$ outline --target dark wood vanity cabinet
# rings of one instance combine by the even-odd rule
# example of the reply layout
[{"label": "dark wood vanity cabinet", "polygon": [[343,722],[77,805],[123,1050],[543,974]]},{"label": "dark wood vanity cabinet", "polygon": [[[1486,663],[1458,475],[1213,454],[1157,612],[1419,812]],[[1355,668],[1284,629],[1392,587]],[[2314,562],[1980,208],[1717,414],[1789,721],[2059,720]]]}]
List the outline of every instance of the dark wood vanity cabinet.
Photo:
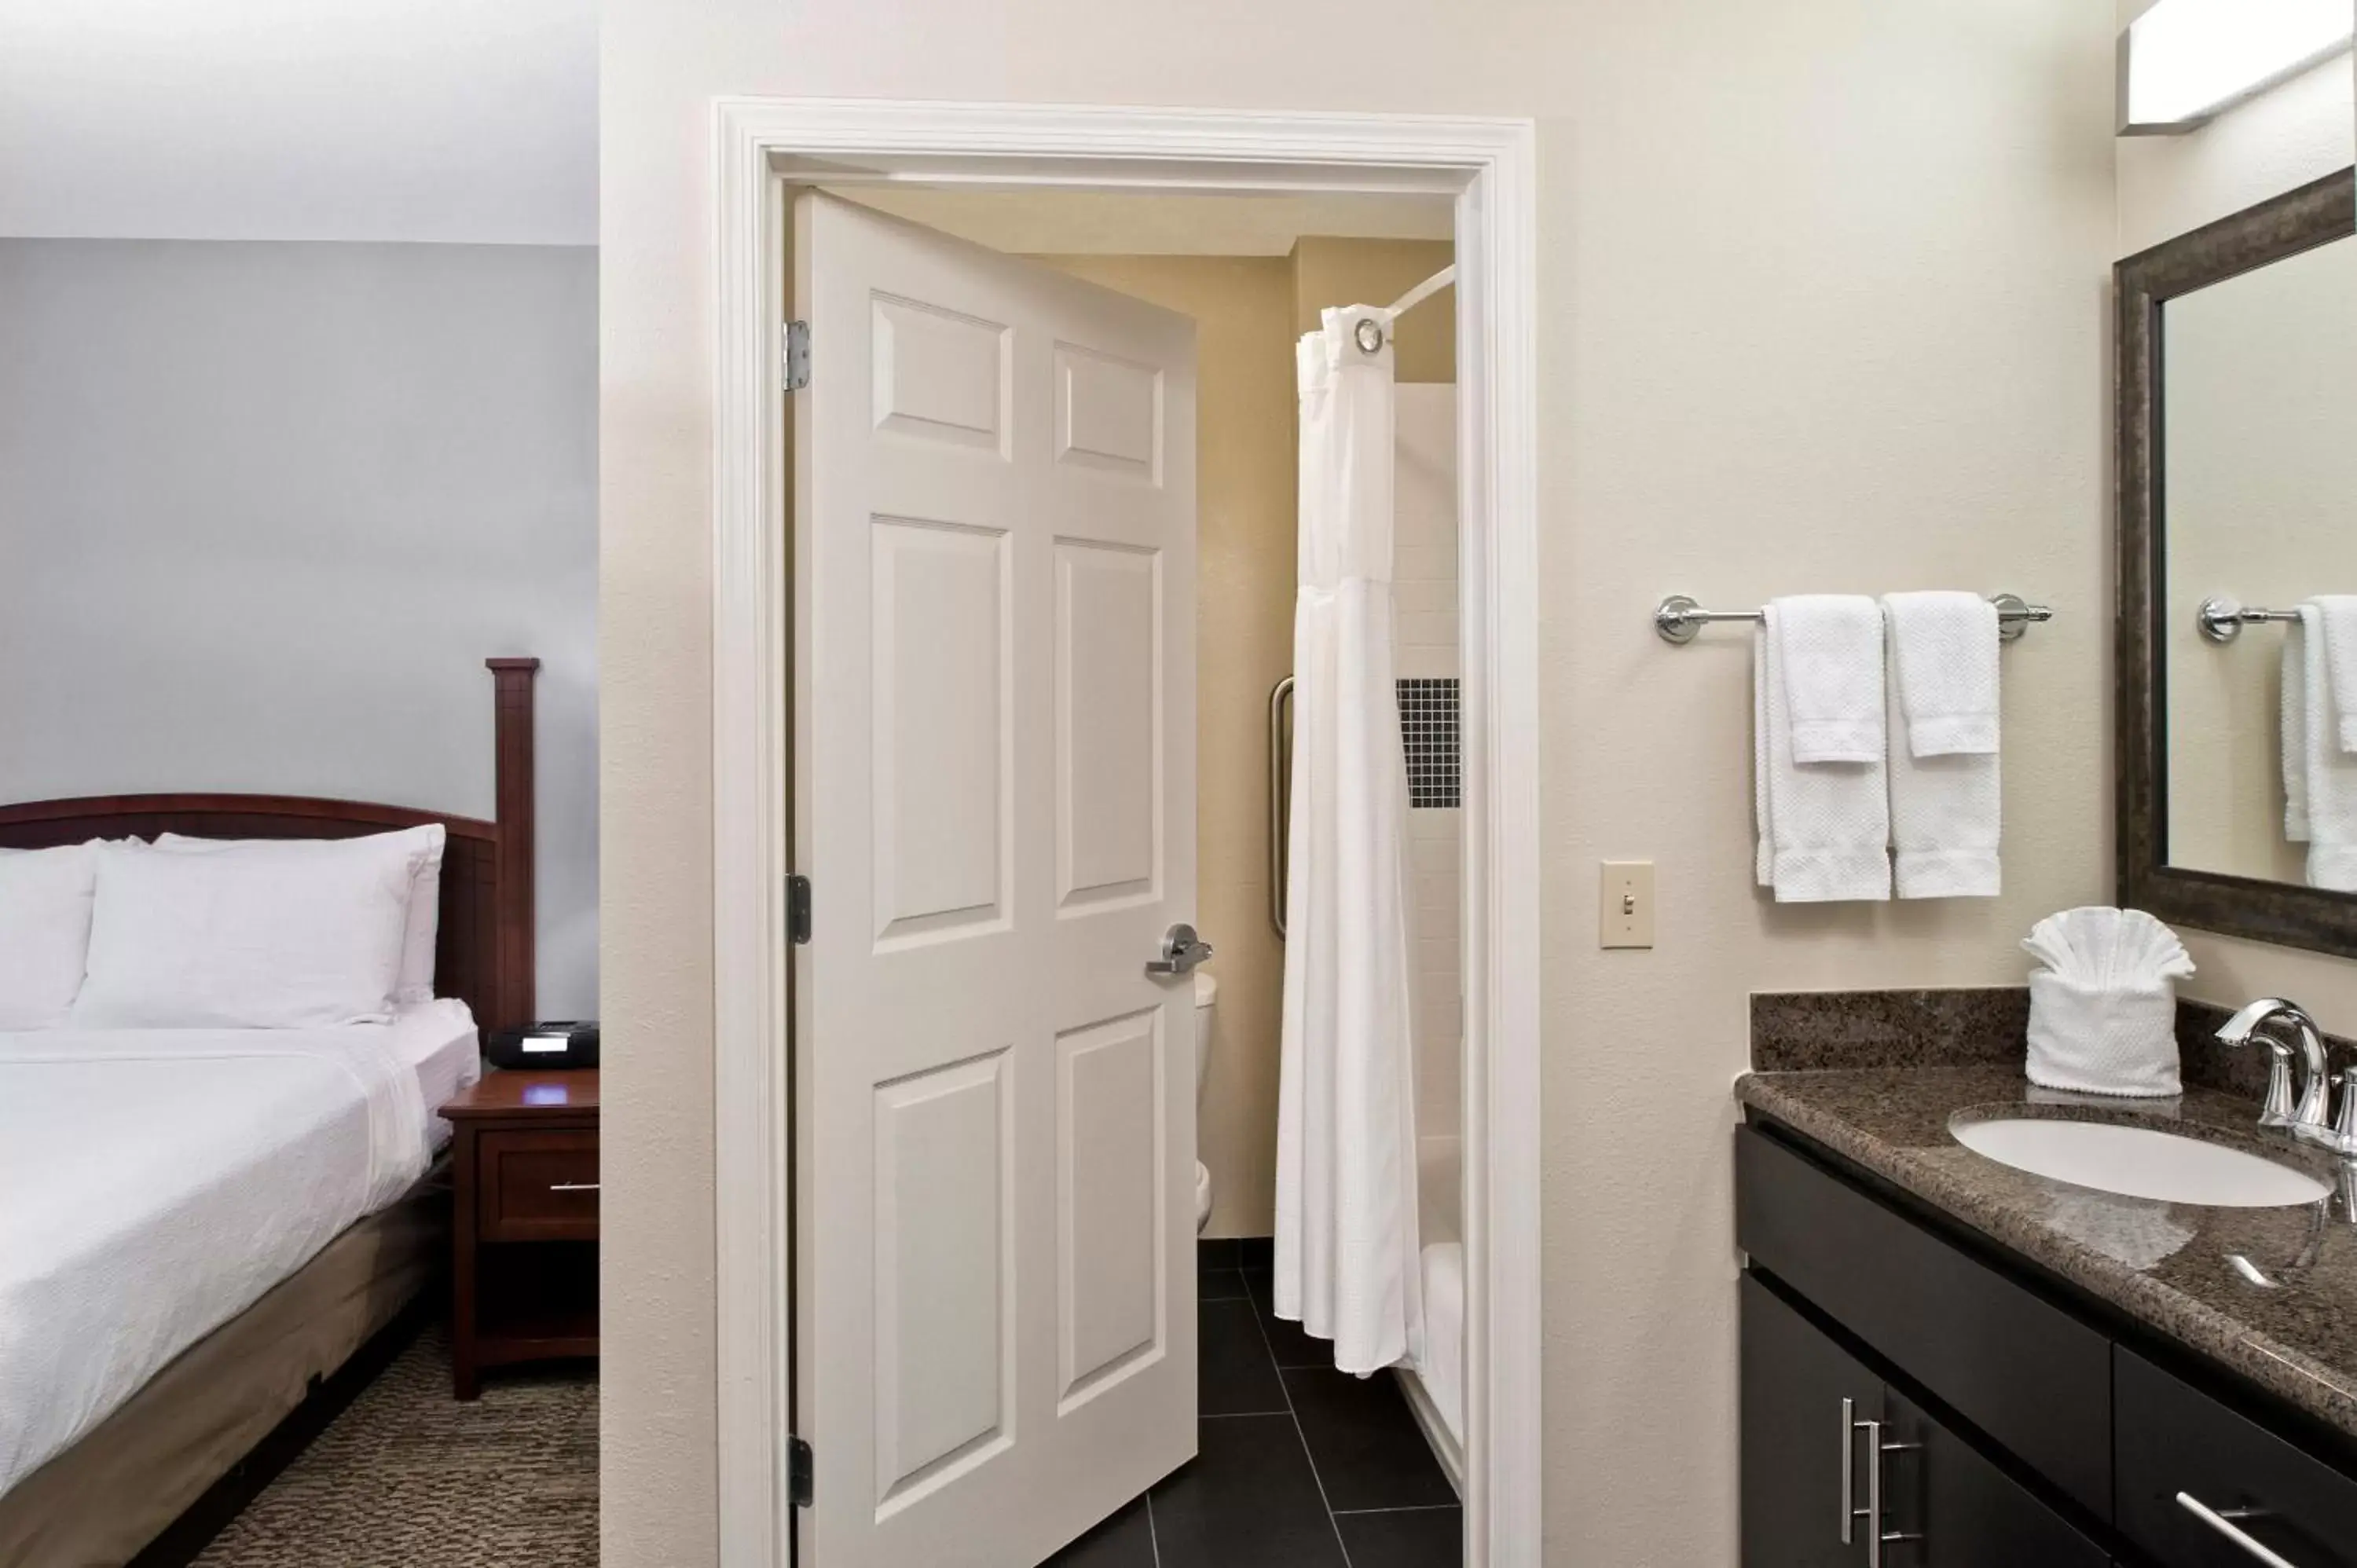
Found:
[{"label": "dark wood vanity cabinet", "polygon": [[[1738,1240],[1749,1259],[1740,1291],[1741,1544],[1746,1568],[1998,1568],[2124,1564],[2143,1568],[2357,1568],[2357,1483],[2343,1444],[2330,1461],[2293,1433],[2295,1416],[2276,1423],[2189,1358],[2136,1340],[2134,1330],[2065,1299],[1997,1251],[1953,1239],[1876,1191],[1799,1136],[1772,1123],[1737,1132]],[[1873,1433],[1845,1424],[1845,1401],[1851,1423],[1881,1423],[1881,1552],[1868,1545]]]},{"label": "dark wood vanity cabinet", "polygon": [[1937,1563],[1944,1568],[2009,1568],[2045,1563],[2056,1568],[2106,1568],[2111,1555],[1843,1348],[1755,1277],[1741,1280],[1742,1554],[1746,1568],[1846,1568],[1876,1561],[1867,1535],[1878,1528],[1884,1537],[1879,1561],[1890,1565]]},{"label": "dark wood vanity cabinet", "polygon": [[2357,1568],[2357,1483],[2124,1347],[2115,1352],[2117,1527],[2132,1546],[2169,1568],[2245,1568],[2266,1560],[2229,1538],[2198,1512],[2204,1508],[2297,1568]]}]

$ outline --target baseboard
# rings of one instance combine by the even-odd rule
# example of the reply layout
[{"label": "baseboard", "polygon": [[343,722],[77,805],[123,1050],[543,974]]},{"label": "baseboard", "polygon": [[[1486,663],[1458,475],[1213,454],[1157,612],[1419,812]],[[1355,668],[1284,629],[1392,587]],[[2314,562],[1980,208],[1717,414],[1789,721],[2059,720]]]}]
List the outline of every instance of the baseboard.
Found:
[{"label": "baseboard", "polygon": [[1402,1365],[1392,1369],[1401,1387],[1414,1418],[1451,1485],[1461,1499],[1464,1492],[1465,1462],[1463,1449],[1451,1431],[1418,1373]]}]

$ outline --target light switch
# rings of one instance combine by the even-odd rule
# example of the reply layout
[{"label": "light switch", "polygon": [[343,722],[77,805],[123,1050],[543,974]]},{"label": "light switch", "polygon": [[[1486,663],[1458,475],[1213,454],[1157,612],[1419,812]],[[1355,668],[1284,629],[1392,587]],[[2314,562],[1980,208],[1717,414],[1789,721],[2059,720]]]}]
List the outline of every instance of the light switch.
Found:
[{"label": "light switch", "polygon": [[1600,946],[1605,949],[1651,949],[1654,944],[1654,867],[1652,862],[1607,862],[1601,865],[1599,915]]}]

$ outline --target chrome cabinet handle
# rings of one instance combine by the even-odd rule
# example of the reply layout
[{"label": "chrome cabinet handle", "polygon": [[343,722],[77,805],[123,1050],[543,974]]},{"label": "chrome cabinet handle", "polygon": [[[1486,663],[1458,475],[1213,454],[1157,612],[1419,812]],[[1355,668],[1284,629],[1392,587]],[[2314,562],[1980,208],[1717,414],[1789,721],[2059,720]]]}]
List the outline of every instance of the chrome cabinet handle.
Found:
[{"label": "chrome cabinet handle", "polygon": [[1857,1421],[1857,1400],[1846,1398],[1841,1403],[1841,1544],[1845,1547],[1857,1540],[1857,1515],[1866,1513],[1857,1504],[1857,1429],[1872,1423]]},{"label": "chrome cabinet handle", "polygon": [[1855,1506],[1854,1465],[1855,1432],[1859,1423],[1855,1420],[1855,1400],[1846,1397],[1840,1401],[1841,1429],[1839,1485],[1840,1505],[1839,1541],[1844,1546],[1854,1542],[1854,1522],[1858,1511]]},{"label": "chrome cabinet handle", "polygon": [[1856,1423],[1856,1426],[1868,1434],[1869,1469],[1867,1478],[1867,1502],[1864,1509],[1855,1510],[1854,1516],[1867,1520],[1867,1568],[1883,1568],[1886,1545],[1922,1540],[1921,1533],[1885,1530],[1883,1527],[1884,1505],[1884,1455],[1921,1450],[1921,1444],[1885,1442],[1886,1423],[1871,1420]]},{"label": "chrome cabinet handle", "polygon": [[2179,1491],[2174,1495],[2177,1504],[2220,1535],[2237,1545],[2253,1559],[2275,1568],[2298,1568],[2295,1564],[2255,1540],[2235,1523],[2235,1520],[2263,1517],[2259,1510],[2240,1509],[2222,1511],[2211,1508],[2187,1492]]},{"label": "chrome cabinet handle", "polygon": [[601,1184],[597,1182],[572,1182],[566,1183],[551,1184],[547,1190],[554,1192],[599,1191]]}]

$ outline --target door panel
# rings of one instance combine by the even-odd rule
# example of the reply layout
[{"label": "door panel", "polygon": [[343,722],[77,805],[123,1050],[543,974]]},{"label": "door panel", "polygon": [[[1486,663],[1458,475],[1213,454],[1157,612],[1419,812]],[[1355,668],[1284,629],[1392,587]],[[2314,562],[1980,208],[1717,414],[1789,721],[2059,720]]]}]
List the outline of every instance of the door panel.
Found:
[{"label": "door panel", "polygon": [[1747,1273],[1740,1279],[1740,1477],[1742,1563],[1749,1568],[1862,1568],[1867,1560],[1862,1520],[1853,1527],[1849,1544],[1842,1542],[1844,1470],[1847,1466],[1854,1507],[1865,1503],[1864,1434],[1852,1433],[1843,1415],[1846,1398],[1856,1420],[1871,1420],[1882,1407],[1882,1381]]},{"label": "door panel", "polygon": [[875,867],[880,941],[939,937],[1001,922],[1007,910],[1008,770],[1012,760],[1005,532],[889,517],[873,521],[875,806]]},{"label": "door panel", "polygon": [[1110,543],[1060,540],[1056,543],[1059,864],[1062,908],[1157,897],[1156,852],[1159,843],[1162,677],[1159,553]]},{"label": "door panel", "polygon": [[1059,1039],[1064,1070],[1059,1117],[1060,1207],[1065,1221],[1060,1245],[1064,1405],[1091,1396],[1162,1346],[1165,1250],[1162,1221],[1168,1207],[1158,1151],[1165,1117],[1162,1103],[1168,1078],[1158,1008],[1069,1033]]},{"label": "door panel", "polygon": [[813,1444],[816,1484],[800,1544],[827,1568],[1031,1568],[1194,1453],[1191,987],[1144,974],[1167,926],[1194,919],[1194,327],[1182,317],[812,192],[795,203],[795,313],[811,323],[813,380],[792,398],[795,859],[813,885],[813,930],[795,961],[797,1429]]},{"label": "door panel", "polygon": [[1006,1055],[1004,1051],[885,1085],[877,1090],[874,1294],[878,1311],[876,1381],[877,1501],[885,1514],[1002,1447],[1010,1429],[1005,1327],[1010,1317],[1005,1254],[1012,1233],[1008,1216]]}]

